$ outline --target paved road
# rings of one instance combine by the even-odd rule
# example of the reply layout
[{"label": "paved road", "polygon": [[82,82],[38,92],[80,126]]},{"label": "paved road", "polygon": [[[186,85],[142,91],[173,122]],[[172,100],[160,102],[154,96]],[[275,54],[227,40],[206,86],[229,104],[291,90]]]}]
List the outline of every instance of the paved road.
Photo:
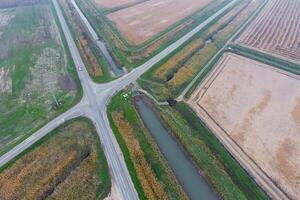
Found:
[{"label": "paved road", "polygon": [[109,64],[110,67],[115,76],[120,76],[124,74],[124,71],[120,68],[118,67],[116,62],[114,61],[109,52],[104,42],[100,39],[90,23],[77,5],[75,1],[76,0],[71,0],[71,2],[79,15],[81,19],[85,25],[90,34],[92,38],[95,42],[101,51],[101,52]]},{"label": "paved road", "polygon": [[212,57],[209,61],[200,71],[188,85],[176,99],[178,101],[183,101],[184,99],[184,97],[191,88],[196,82],[199,78],[206,70],[215,60],[216,58],[220,56],[220,55],[235,38],[243,31],[245,27],[249,25],[249,24],[258,14],[268,1],[267,1],[258,7],[256,10],[244,23],[228,40],[222,48]]},{"label": "paved road", "polygon": [[109,165],[111,176],[119,192],[123,199],[127,199],[134,200],[139,198],[131,180],[131,179],[118,144],[111,130],[106,111],[107,105],[114,94],[124,88],[129,84],[133,82],[145,72],[180,46],[215,19],[240,0],[234,0],[195,28],[161,52],[136,69],[114,81],[104,84],[95,84],[90,78],[84,66],[78,50],[56,0],[52,0],[68,44],[72,57],[76,66],[81,66],[82,70],[78,72],[83,89],[83,97],[80,103],[71,109],[50,122],[40,130],[7,153],[0,158],[0,166],[2,166],[11,160],[52,130],[59,126],[66,120],[79,116],[84,116],[88,117],[94,121],[97,130]]}]

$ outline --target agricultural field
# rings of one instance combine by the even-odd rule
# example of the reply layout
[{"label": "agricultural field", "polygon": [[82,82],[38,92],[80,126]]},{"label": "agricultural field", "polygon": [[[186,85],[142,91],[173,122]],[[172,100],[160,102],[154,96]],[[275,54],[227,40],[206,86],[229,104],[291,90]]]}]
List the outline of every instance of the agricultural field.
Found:
[{"label": "agricultural field", "polygon": [[129,42],[135,45],[141,44],[173,24],[190,15],[194,12],[201,8],[205,7],[212,0],[200,0],[196,1],[192,0],[187,0],[183,1],[179,0],[152,0],[124,9],[112,13],[107,16],[116,26],[119,31],[126,37]]},{"label": "agricultural field", "polygon": [[12,162],[0,170],[0,195],[2,200],[21,199],[85,199],[90,200],[95,199],[104,199],[108,194],[110,190],[110,177],[106,159],[100,145],[99,139],[96,131],[91,121],[85,118],[81,118],[67,122],[53,131],[40,141]]},{"label": "agricultural field", "polygon": [[118,7],[125,6],[136,3],[142,1],[140,0],[94,0],[95,4],[100,7],[103,8],[110,9]]},{"label": "agricultural field", "polygon": [[[296,199],[300,194],[300,175],[299,171],[300,165],[300,138],[299,134],[300,128],[300,77],[290,73],[256,61],[230,53],[225,53],[213,70],[201,84],[188,101],[189,104],[198,115],[220,140],[224,142],[228,148],[230,148],[235,158],[258,180],[260,179],[259,171],[261,171],[277,186],[286,193],[289,198]],[[259,181],[262,187],[266,189],[266,185]]]},{"label": "agricultural field", "polygon": [[147,72],[139,79],[139,83],[143,89],[147,90],[151,94],[157,99],[161,101],[171,98],[176,98],[197,74],[209,61],[226,43],[239,28],[249,17],[252,13],[262,5],[265,1],[257,1],[246,0],[242,1],[232,9],[203,32],[199,33],[196,37],[179,50],[172,54]]},{"label": "agricultural field", "polygon": [[276,55],[299,63],[300,59],[300,0],[288,0],[284,1],[278,0],[273,1],[269,1],[266,6],[258,16],[250,25],[240,36],[236,41],[236,43],[264,52]]},{"label": "agricultural field", "polygon": [[[21,3],[16,7],[12,7],[5,9],[0,9],[0,103],[0,155],[35,131],[47,122],[74,104],[80,97],[80,92],[77,92],[80,86],[76,71],[70,58],[68,50],[64,47],[64,38],[61,37],[59,28],[56,23],[52,10],[51,4],[43,1],[34,4],[25,6]],[[6,1],[1,1],[0,5]]]},{"label": "agricultural field", "polygon": [[[151,22],[153,26],[159,26],[155,34],[143,42],[134,44],[130,41],[110,18],[118,13],[122,13],[140,6],[150,6],[152,13],[155,8],[148,4],[157,0],[143,1],[139,1],[116,7],[112,9],[104,9],[100,6],[96,4],[94,0],[75,0],[77,4],[85,15],[101,39],[105,41],[112,56],[119,65],[127,68],[129,71],[138,66],[157,53],[182,36],[200,23],[205,19],[231,1],[229,0],[220,0],[212,1],[208,0],[198,1],[194,1],[193,5],[198,4],[198,9],[185,15],[182,14],[183,17],[176,17],[175,15],[180,15],[178,11],[173,17],[171,14],[169,21],[160,24]],[[185,1],[171,0],[174,4],[186,4]],[[152,14],[153,16],[147,19],[148,21],[152,18],[156,18],[157,15]],[[200,3],[205,1],[209,3],[201,6]],[[170,0],[165,0],[161,6],[165,6],[165,2],[170,2]],[[160,3],[155,5],[160,7]],[[164,23],[169,24],[165,27]],[[66,12],[69,12],[65,9]],[[133,24],[131,25],[138,26]]]},{"label": "agricultural field", "polygon": [[119,93],[113,98],[108,108],[108,114],[111,126],[123,153],[127,167],[128,167],[132,180],[138,193],[140,199],[188,199],[168,165],[155,142],[141,120],[134,106],[134,99],[129,91],[126,90]]}]

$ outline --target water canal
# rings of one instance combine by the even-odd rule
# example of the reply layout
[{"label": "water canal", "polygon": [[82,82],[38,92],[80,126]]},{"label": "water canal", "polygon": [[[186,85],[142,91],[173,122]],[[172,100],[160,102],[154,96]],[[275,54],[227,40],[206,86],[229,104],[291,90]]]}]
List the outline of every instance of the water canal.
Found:
[{"label": "water canal", "polygon": [[145,103],[143,99],[139,99],[136,103],[137,109],[141,118],[163,154],[168,162],[169,165],[172,170],[185,191],[191,200],[198,200],[202,199],[209,200],[215,200],[219,198],[217,196],[205,179],[200,173],[198,169],[194,166],[193,162],[186,156],[183,149],[175,138],[168,131],[162,123],[156,113]]}]

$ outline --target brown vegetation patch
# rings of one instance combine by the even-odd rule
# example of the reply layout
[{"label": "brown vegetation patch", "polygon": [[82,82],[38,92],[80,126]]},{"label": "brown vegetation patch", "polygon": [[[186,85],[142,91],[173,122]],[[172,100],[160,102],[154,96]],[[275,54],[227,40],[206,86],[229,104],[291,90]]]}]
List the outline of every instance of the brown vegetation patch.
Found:
[{"label": "brown vegetation patch", "polygon": [[167,199],[167,195],[164,190],[163,187],[156,177],[150,166],[144,157],[144,153],[141,148],[138,140],[135,138],[134,131],[130,124],[125,120],[122,112],[113,112],[112,115],[114,122],[121,134],[128,148],[130,156],[133,162],[134,167],[137,173],[139,181],[141,182],[142,187],[145,194],[148,199]]},{"label": "brown vegetation patch", "polygon": [[[255,170],[262,170],[283,190],[291,197],[295,199],[300,195],[299,176],[300,178],[300,158],[300,140],[298,114],[299,106],[300,84],[300,77],[258,62],[230,53],[226,53],[196,91],[193,94],[188,102],[201,118],[214,132],[218,137],[230,138],[227,140],[233,141],[232,145],[241,151],[234,151],[234,156],[241,159],[240,154],[246,154],[252,160],[249,160],[259,167]],[[250,166],[248,170],[254,170]],[[255,176],[256,172],[251,171]]]},{"label": "brown vegetation patch", "polygon": [[157,99],[164,100],[170,98],[175,98],[197,74],[209,61],[247,18],[255,11],[262,2],[261,0],[253,1],[243,1],[227,13],[214,24],[208,28],[205,32],[185,46],[181,50],[177,52],[160,66],[149,72],[149,76],[146,78],[162,84],[159,87],[153,84],[142,84],[143,88],[150,91]]},{"label": "brown vegetation patch", "polygon": [[87,70],[92,77],[99,77],[103,75],[103,72],[101,67],[97,58],[98,54],[96,56],[92,49],[92,46],[100,52],[100,50],[95,45],[91,39],[86,31],[86,28],[77,12],[73,6],[70,2],[65,0],[61,0],[61,2],[65,10],[71,24],[78,38],[79,47],[85,59],[88,63],[88,65],[86,65],[87,69]]},{"label": "brown vegetation patch", "polygon": [[238,43],[260,50],[264,51],[288,58],[300,62],[300,0],[275,0],[269,2],[259,15],[250,25],[237,40]]},{"label": "brown vegetation patch", "polygon": [[11,166],[3,171],[0,175],[0,195],[2,200],[21,199],[43,199],[47,198],[54,199],[74,199],[72,197],[82,199],[95,199],[100,182],[97,173],[99,173],[97,151],[93,136],[91,134],[91,130],[86,123],[75,122],[62,129],[51,138],[20,158]]},{"label": "brown vegetation patch", "polygon": [[151,38],[173,24],[186,17],[190,15],[194,12],[208,4],[212,0],[184,0],[186,1],[178,0],[151,0],[110,14],[109,13],[108,17],[117,27],[120,31],[131,43],[136,44],[140,44]]},{"label": "brown vegetation patch", "polygon": [[62,90],[66,91],[67,92],[74,90],[76,90],[76,84],[74,80],[68,75],[63,75],[65,76],[61,76],[59,79],[59,84]]}]

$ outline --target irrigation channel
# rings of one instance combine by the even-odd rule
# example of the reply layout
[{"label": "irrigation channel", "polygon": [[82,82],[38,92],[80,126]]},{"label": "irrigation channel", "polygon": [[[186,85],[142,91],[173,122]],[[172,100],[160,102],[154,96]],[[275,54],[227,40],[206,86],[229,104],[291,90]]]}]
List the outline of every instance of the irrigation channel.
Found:
[{"label": "irrigation channel", "polygon": [[99,49],[104,57],[108,63],[110,68],[114,75],[119,77],[120,76],[124,74],[124,71],[118,65],[114,60],[111,55],[106,45],[98,36],[96,32],[85,16],[80,9],[76,3],[75,0],[71,0],[71,2],[78,13],[83,22],[87,28],[92,38],[96,43]]},{"label": "irrigation channel", "polygon": [[168,131],[162,123],[157,115],[142,98],[138,98],[136,102],[136,106],[140,116],[152,136],[157,144],[160,150],[167,160],[169,165],[188,196],[192,200],[197,200],[201,199],[210,200],[214,200],[218,199],[217,195],[212,189],[208,183],[205,179],[200,173],[193,163],[185,154],[183,149],[178,142]]}]

